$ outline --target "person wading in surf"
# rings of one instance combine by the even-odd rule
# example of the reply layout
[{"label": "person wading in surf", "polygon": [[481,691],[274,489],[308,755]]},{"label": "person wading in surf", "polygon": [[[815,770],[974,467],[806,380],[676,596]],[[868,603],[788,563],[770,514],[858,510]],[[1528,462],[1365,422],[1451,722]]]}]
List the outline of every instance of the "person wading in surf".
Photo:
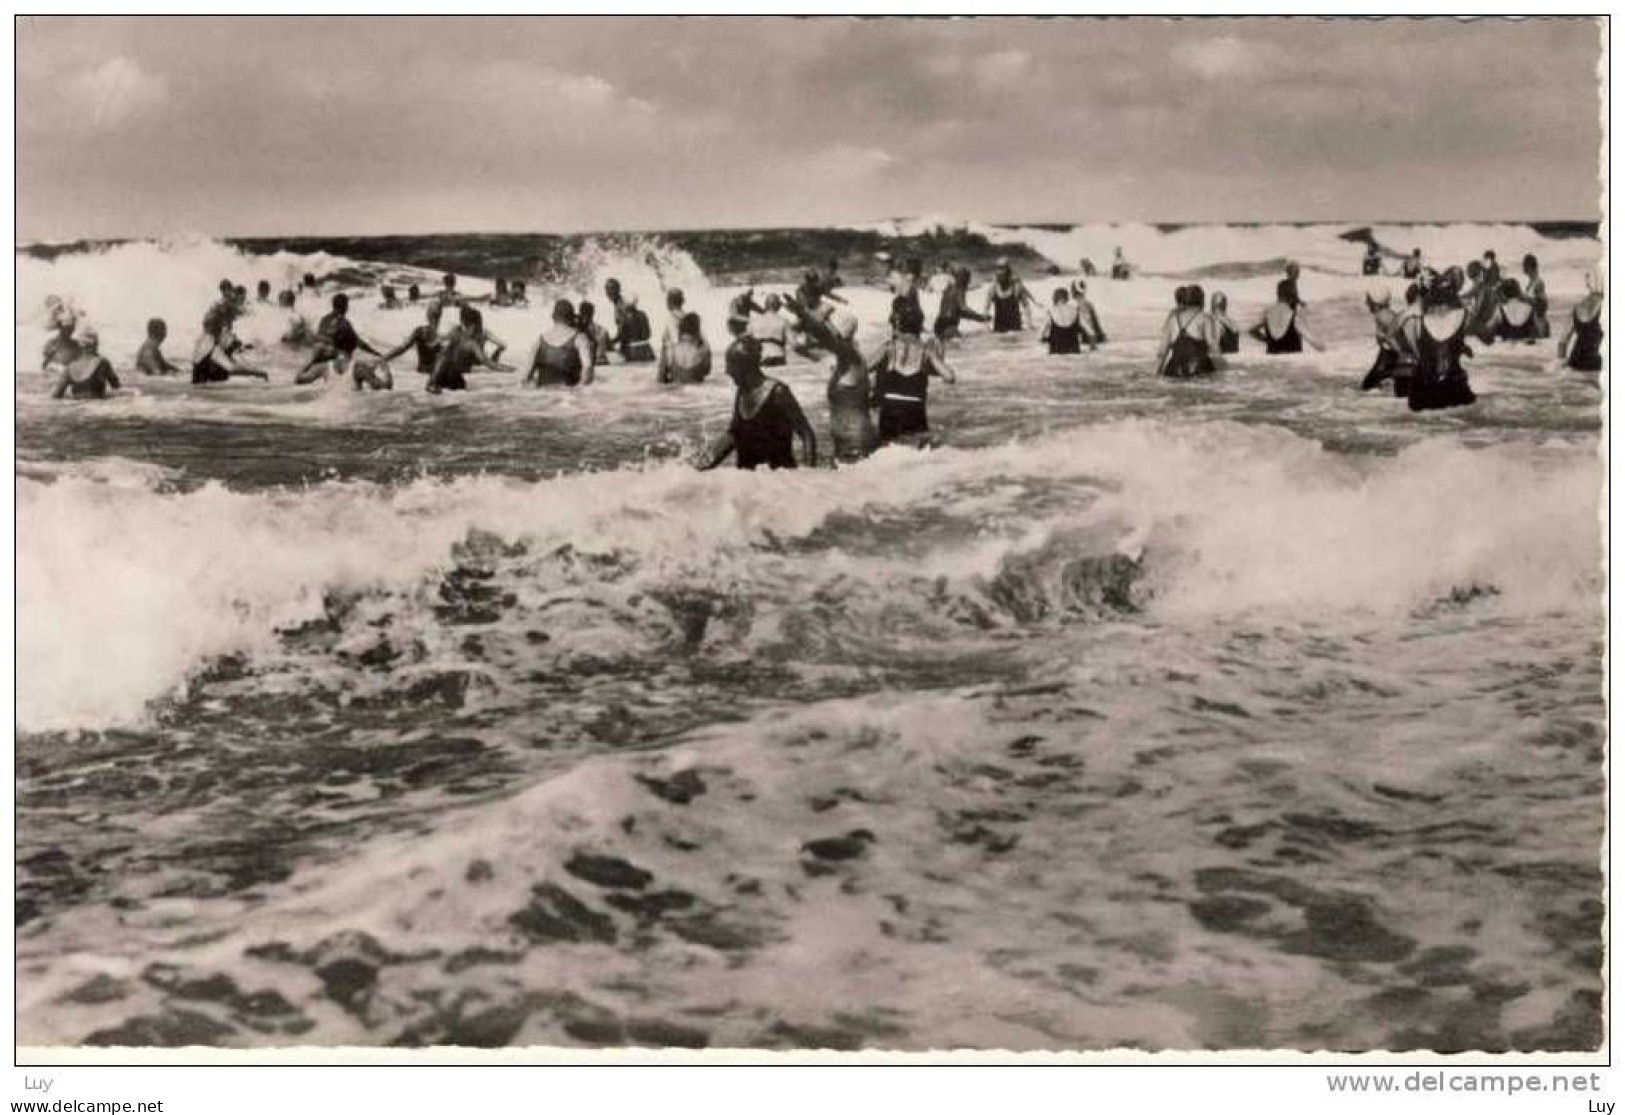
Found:
[{"label": "person wading in surf", "polygon": [[727,349],[724,369],[737,388],[729,427],[709,449],[697,467],[704,471],[717,467],[732,453],[739,469],[754,469],[763,466],[773,469],[797,467],[793,442],[801,441],[805,467],[817,466],[816,434],[791,390],[783,383],[762,374],[760,363],[761,351],[759,343],[749,336],[741,336]]},{"label": "person wading in surf", "polygon": [[792,294],[784,304],[795,315],[803,330],[835,358],[826,388],[830,415],[830,430],[834,456],[837,461],[852,462],[868,456],[878,444],[877,432],[870,415],[872,386],[867,361],[854,339],[858,321],[849,311],[842,310],[826,318],[810,311]]}]

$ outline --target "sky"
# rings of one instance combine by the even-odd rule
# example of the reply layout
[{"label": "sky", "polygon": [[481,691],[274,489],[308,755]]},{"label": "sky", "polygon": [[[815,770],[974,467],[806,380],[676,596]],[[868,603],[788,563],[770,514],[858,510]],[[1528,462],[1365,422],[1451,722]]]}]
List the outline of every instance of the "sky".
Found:
[{"label": "sky", "polygon": [[20,19],[17,29],[17,236],[26,241],[200,233],[221,236],[489,231],[577,231],[809,226],[924,215],[1002,222],[1595,219],[1599,216],[1598,26],[1590,20],[970,19],[949,20],[565,18],[45,18]]}]

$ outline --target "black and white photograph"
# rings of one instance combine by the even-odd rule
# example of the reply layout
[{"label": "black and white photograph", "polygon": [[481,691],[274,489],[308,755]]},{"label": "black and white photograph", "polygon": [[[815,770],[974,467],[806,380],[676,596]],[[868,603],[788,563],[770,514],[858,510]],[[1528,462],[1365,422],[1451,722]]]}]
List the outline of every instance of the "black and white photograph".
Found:
[{"label": "black and white photograph", "polygon": [[1606,18],[220,17],[18,16],[15,21],[15,1037],[19,1063],[126,1063],[167,1050],[207,1056],[438,1059],[489,1050],[792,1058],[1023,1056],[1600,1055],[1606,1050]]}]

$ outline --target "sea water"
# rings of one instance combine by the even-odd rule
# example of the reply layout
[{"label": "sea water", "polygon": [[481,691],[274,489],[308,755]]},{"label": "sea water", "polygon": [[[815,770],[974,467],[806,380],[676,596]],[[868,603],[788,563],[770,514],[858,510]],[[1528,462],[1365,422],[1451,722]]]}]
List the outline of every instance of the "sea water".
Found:
[{"label": "sea water", "polygon": [[[187,240],[18,258],[18,997],[22,1044],[706,1045],[711,1047],[1573,1049],[1599,1043],[1603,717],[1598,384],[1552,366],[1553,345],[1474,347],[1475,407],[1416,415],[1387,393],[1355,390],[1374,353],[1363,294],[1402,280],[1361,278],[1346,227],[979,229],[994,244],[1026,244],[1067,273],[1029,281],[1040,299],[1119,245],[1146,273],[1089,287],[1111,343],[1081,357],[1044,356],[1034,335],[971,334],[949,352],[960,382],[931,389],[938,450],[886,449],[856,466],[777,473],[694,472],[689,461],[728,422],[729,383],[663,389],[649,366],[608,366],[582,391],[526,391],[513,375],[477,374],[464,394],[429,397],[405,357],[389,395],[290,383],[305,354],[278,346],[286,312],[257,306],[240,327],[274,381],[195,389],[129,374],[120,397],[92,405],[51,402],[37,369],[49,292],[83,310],[122,373],[152,315],[170,321],[169,355],[181,363],[218,278],[284,287],[306,272],[349,274],[362,336],[393,345],[421,315],[378,308],[373,283],[438,282],[434,269]],[[1321,354],[1265,358],[1251,340],[1214,380],[1170,383],[1152,375],[1156,331],[1179,283],[1224,289],[1244,330],[1259,318],[1285,259],[1297,260]],[[593,248],[527,309],[487,308],[487,325],[522,354],[560,294],[579,298],[615,275],[663,328],[662,284],[682,285],[719,352],[731,283],[656,236],[634,250]],[[1510,225],[1375,228],[1382,244],[1445,262],[1540,254],[1560,331],[1599,244]],[[826,366],[780,368],[824,439]],[[888,295],[849,276],[865,345],[882,339]]]}]

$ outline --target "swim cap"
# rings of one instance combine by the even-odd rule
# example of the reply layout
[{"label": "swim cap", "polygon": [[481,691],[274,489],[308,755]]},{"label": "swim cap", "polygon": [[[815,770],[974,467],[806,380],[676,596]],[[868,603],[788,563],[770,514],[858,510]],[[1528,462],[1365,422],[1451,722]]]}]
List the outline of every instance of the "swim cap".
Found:
[{"label": "swim cap", "polygon": [[98,344],[99,340],[99,336],[94,327],[87,325],[79,334],[79,339],[81,344],[86,347],[92,347]]}]

